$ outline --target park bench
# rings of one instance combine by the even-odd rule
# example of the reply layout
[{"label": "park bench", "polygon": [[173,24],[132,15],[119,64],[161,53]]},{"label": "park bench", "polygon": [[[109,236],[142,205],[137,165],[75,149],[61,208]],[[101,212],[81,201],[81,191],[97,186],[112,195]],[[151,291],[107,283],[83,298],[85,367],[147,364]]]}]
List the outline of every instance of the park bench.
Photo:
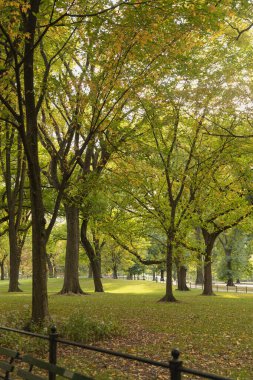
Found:
[{"label": "park bench", "polygon": [[45,361],[41,360],[28,355],[23,355],[20,359],[22,363],[26,363],[29,367],[28,369],[18,368],[17,373],[18,376],[25,380],[44,380],[48,378],[32,373],[32,371],[35,367],[40,370],[45,370],[48,375],[51,374],[60,376],[67,379],[76,380],[92,380],[92,378],[78,373],[72,372],[64,368],[57,365],[51,364]]},{"label": "park bench", "polygon": [[7,380],[9,379],[9,375],[14,369],[14,361],[19,357],[19,353],[16,351],[9,349],[1,347],[0,348],[0,355],[8,358],[0,361],[0,378],[3,379]]},{"label": "park bench", "polygon": [[[33,357],[28,355],[20,356],[18,352],[7,348],[0,347],[0,355],[8,358],[0,361],[0,378],[6,380],[10,380],[10,373],[15,372],[16,375],[24,380],[40,380],[55,379],[57,375],[70,380],[92,380],[92,378],[75,372],[72,372],[64,368],[57,365],[51,364],[43,360],[39,359]],[[46,372],[47,376],[39,375],[32,372],[34,369]],[[20,367],[24,365],[22,364],[29,366],[26,368]]]}]

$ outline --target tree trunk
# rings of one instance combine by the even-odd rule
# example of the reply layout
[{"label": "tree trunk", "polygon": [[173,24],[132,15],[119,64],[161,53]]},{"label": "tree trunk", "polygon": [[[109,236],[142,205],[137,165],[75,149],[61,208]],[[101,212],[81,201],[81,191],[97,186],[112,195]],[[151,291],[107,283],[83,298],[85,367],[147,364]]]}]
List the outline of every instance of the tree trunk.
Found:
[{"label": "tree trunk", "polygon": [[88,273],[88,278],[91,278],[89,279],[93,278],[92,267],[90,263],[89,262]]},{"label": "tree trunk", "polygon": [[161,269],[160,272],[160,281],[163,282],[164,282],[164,269]]},{"label": "tree trunk", "polygon": [[187,268],[185,266],[181,265],[179,265],[177,269],[177,274],[178,286],[178,290],[183,291],[189,291],[189,288],[187,287],[186,280]]},{"label": "tree trunk", "polygon": [[5,254],[3,258],[0,262],[0,270],[1,276],[0,274],[0,279],[3,280],[5,279],[5,272],[4,268],[5,270],[4,265],[5,259],[7,258],[7,254]]},{"label": "tree trunk", "polygon": [[102,269],[101,251],[101,247],[99,243],[99,239],[97,239],[93,234],[93,240],[94,248],[94,253],[96,257],[96,260],[97,272],[100,278],[102,278],[102,272],[101,267]]},{"label": "tree trunk", "polygon": [[[203,258],[201,253],[198,253],[197,258],[197,269],[195,285],[203,285],[204,280],[203,271]],[[196,239],[198,243],[200,249],[202,241],[201,230],[201,228],[200,227],[196,227],[195,230]]]},{"label": "tree trunk", "polygon": [[49,254],[48,253],[46,257],[47,259],[48,274],[49,278],[51,278],[55,277],[54,269],[53,262],[52,264],[51,258]]},{"label": "tree trunk", "polygon": [[[33,270],[32,299],[32,320],[36,323],[41,323],[48,317],[49,313],[48,308],[47,285],[46,252],[45,226],[46,222],[44,214],[44,208],[42,194],[38,148],[38,137],[37,112],[35,102],[34,71],[34,41],[36,26],[38,11],[39,13],[40,0],[35,0],[31,2],[31,7],[28,11],[24,22],[25,26],[25,32],[29,36],[25,38],[24,61],[24,79],[26,126],[26,134],[23,128],[19,129],[25,152],[27,157],[32,218],[32,266]],[[22,102],[23,98],[18,100]]]},{"label": "tree trunk", "polygon": [[234,283],[232,273],[232,249],[230,248],[225,248],[224,246],[224,249],[226,257],[226,268],[227,282],[227,286],[234,286]]},{"label": "tree trunk", "polygon": [[85,219],[82,221],[81,232],[81,240],[83,248],[84,248],[89,259],[93,274],[93,278],[95,290],[95,292],[104,292],[102,283],[101,278],[101,273],[99,261],[96,256],[95,252],[89,240],[88,241],[87,233],[88,221],[89,220]]},{"label": "tree trunk", "polygon": [[154,270],[152,270],[152,281],[156,281],[156,271]]},{"label": "tree trunk", "polygon": [[19,287],[19,282],[18,284],[19,276],[19,270],[20,266],[21,252],[18,247],[17,240],[17,232],[15,227],[15,223],[14,216],[11,211],[9,215],[9,237],[10,257],[10,261],[9,282],[9,287],[8,292],[22,292],[22,291]]},{"label": "tree trunk", "polygon": [[218,235],[218,233],[208,233],[208,231],[203,228],[202,227],[202,231],[205,243],[205,247],[204,268],[204,282],[203,295],[214,295],[212,287],[212,261],[211,263],[212,250],[216,239]]},{"label": "tree trunk", "polygon": [[[18,248],[18,239],[17,235],[20,222],[20,217],[22,205],[22,202],[18,202],[18,193],[22,194],[23,190],[22,186],[23,182],[22,179],[20,180],[22,169],[22,165],[19,160],[16,164],[15,182],[13,185],[13,169],[11,163],[11,149],[14,142],[14,133],[7,129],[6,131],[6,135],[5,164],[6,166],[4,174],[5,179],[7,200],[8,208],[8,231],[10,255],[9,287],[8,292],[22,292],[18,285],[19,276],[20,258],[21,252]],[[19,154],[21,150],[20,145],[18,150]],[[16,219],[16,214],[18,215]],[[22,199],[22,196],[19,197]]]},{"label": "tree trunk", "polygon": [[117,266],[115,263],[113,266],[113,279],[118,279]]},{"label": "tree trunk", "polygon": [[166,279],[166,293],[164,297],[159,301],[162,302],[176,302],[176,300],[173,294],[172,283],[172,265],[173,249],[173,245],[172,243],[174,240],[172,235],[168,234],[167,241],[167,248],[166,267],[167,276]]},{"label": "tree trunk", "polygon": [[3,280],[5,279],[4,267],[4,263],[2,262],[0,262],[0,267],[1,275],[0,279]]},{"label": "tree trunk", "polygon": [[198,285],[202,285],[204,280],[203,271],[202,255],[200,253],[198,256],[198,261],[196,271],[196,279],[195,284]]},{"label": "tree trunk", "polygon": [[84,294],[80,286],[78,268],[79,270],[79,209],[75,206],[64,204],[65,209],[67,228],[67,235],[66,256],[65,261],[64,282],[62,290],[61,289],[60,294]]}]

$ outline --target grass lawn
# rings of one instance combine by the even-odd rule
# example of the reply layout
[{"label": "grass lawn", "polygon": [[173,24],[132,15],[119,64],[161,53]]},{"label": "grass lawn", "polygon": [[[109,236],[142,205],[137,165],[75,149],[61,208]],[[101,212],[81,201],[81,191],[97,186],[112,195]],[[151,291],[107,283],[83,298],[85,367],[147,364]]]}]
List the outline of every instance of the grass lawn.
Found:
[{"label": "grass lawn", "polygon": [[[49,299],[50,311],[53,322],[57,325],[60,333],[66,323],[78,335],[82,329],[77,324],[85,318],[115,326],[115,336],[100,340],[92,343],[98,346],[159,360],[165,361],[169,360],[171,348],[178,347],[185,366],[242,380],[253,379],[253,294],[220,293],[215,297],[201,296],[199,290],[192,290],[188,292],[175,291],[175,295],[180,302],[171,304],[157,303],[164,293],[164,285],[145,281],[104,280],[105,294],[93,294],[93,285],[91,280],[81,279],[83,290],[90,292],[90,296],[60,296],[55,293],[61,289],[62,279],[49,279]],[[103,355],[59,346],[60,362],[68,367],[80,372],[95,376],[99,379],[168,379],[168,373],[149,366],[132,363]],[[25,320],[30,315],[31,293],[31,280],[21,280],[22,293],[8,294],[6,281],[0,281],[1,325],[13,326],[22,328]],[[1,343],[24,351],[43,350],[43,344],[29,338],[24,340],[13,334],[1,334]],[[126,376],[122,373],[127,370]]]}]

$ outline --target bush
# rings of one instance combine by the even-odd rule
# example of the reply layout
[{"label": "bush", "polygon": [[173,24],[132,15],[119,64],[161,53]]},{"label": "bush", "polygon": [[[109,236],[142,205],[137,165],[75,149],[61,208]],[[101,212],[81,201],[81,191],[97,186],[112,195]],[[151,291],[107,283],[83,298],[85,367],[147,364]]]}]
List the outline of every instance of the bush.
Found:
[{"label": "bush", "polygon": [[114,322],[110,321],[96,321],[88,318],[81,313],[77,313],[77,314],[70,316],[68,320],[58,329],[64,337],[68,339],[84,343],[92,342],[101,340],[115,336],[120,334],[120,330],[119,325]]}]

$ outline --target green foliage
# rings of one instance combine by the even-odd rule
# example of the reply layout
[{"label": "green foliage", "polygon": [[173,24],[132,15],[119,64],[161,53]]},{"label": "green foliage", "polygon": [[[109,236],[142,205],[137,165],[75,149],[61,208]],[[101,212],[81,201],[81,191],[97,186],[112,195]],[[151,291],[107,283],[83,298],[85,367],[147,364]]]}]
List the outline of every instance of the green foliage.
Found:
[{"label": "green foliage", "polygon": [[84,343],[93,342],[113,337],[119,335],[121,331],[119,325],[112,321],[108,321],[101,320],[97,321],[85,316],[85,314],[81,312],[77,312],[70,316],[67,321],[60,325],[59,327],[64,337],[71,340]]},{"label": "green foliage", "polygon": [[[222,235],[216,245],[215,254],[214,267],[217,271],[218,278],[227,281],[228,278],[233,278],[234,282],[238,279],[242,280],[252,278],[253,273],[252,256],[252,236],[241,231],[237,229],[233,229],[227,233]],[[226,251],[230,253],[230,256],[226,255]]]}]

